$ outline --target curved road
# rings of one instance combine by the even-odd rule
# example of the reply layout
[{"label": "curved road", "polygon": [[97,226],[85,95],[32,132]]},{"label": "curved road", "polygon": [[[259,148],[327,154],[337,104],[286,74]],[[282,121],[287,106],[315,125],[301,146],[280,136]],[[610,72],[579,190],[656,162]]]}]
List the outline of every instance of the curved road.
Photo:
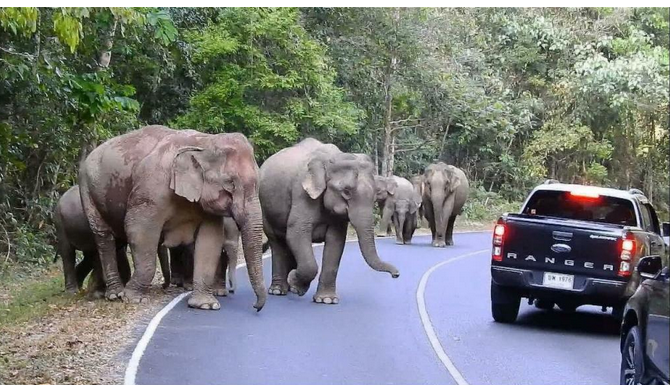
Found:
[{"label": "curved road", "polygon": [[[551,384],[617,384],[619,362],[617,324],[610,316],[593,307],[583,307],[573,314],[541,311],[524,303],[516,325],[495,324],[490,317],[489,272],[490,233],[456,234],[455,246],[444,249],[431,248],[429,236],[416,237],[414,246],[399,246],[391,239],[379,239],[377,244],[380,255],[397,266],[402,274],[397,280],[366,267],[355,242],[347,244],[338,279],[339,305],[314,304],[311,299],[316,287],[316,281],[305,296],[269,297],[265,308],[259,314],[251,307],[254,297],[243,268],[238,270],[240,287],[234,296],[221,298],[221,311],[190,310],[182,300],[163,318],[139,363],[135,383],[139,385],[190,384],[280,385],[285,384],[325,385],[334,384],[457,384],[433,348],[420,317],[417,300],[422,298],[435,336],[457,372],[462,375],[461,385],[498,384],[514,385]],[[419,282],[431,267],[451,259],[433,270],[427,278],[424,295],[417,297]],[[270,260],[264,262],[266,279],[270,277]],[[320,257],[321,247],[317,246],[314,252]]]}]

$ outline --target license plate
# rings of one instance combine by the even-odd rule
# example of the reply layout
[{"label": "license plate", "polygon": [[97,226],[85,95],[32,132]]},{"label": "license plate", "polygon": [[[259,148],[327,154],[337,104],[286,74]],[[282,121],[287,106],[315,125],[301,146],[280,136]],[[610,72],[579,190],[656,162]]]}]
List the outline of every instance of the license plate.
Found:
[{"label": "license plate", "polygon": [[574,276],[572,275],[561,274],[555,273],[545,272],[543,279],[543,286],[547,287],[570,290],[573,289],[574,281]]}]

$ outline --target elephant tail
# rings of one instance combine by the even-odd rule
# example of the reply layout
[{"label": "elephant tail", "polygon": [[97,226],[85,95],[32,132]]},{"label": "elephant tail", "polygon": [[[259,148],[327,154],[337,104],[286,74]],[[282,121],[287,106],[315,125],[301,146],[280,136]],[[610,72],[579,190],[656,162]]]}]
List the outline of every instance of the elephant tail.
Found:
[{"label": "elephant tail", "polygon": [[264,253],[268,250],[270,246],[269,245],[269,241],[265,241],[264,243],[263,241],[262,248],[262,253]]}]

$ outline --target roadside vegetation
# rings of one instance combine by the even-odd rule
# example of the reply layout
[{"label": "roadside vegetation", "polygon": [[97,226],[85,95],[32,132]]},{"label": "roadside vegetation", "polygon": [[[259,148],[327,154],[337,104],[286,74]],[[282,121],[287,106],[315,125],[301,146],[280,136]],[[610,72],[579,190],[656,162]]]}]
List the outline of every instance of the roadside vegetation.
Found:
[{"label": "roadside vegetation", "polygon": [[[191,128],[210,133],[241,131],[253,141],[259,163],[275,152],[307,136],[334,143],[346,151],[367,153],[383,175],[416,176],[431,162],[441,160],[464,169],[473,187],[463,215],[456,223],[462,229],[488,229],[502,212],[516,211],[530,188],[549,177],[568,182],[641,189],[653,202],[664,222],[668,220],[669,183],[668,152],[669,13],[661,8],[444,9],[236,8],[100,8],[0,8],[0,333],[0,381],[19,384],[35,375],[38,383],[100,383],[92,377],[41,377],[34,374],[60,371],[55,366],[7,361],[24,349],[11,338],[36,328],[49,335],[75,334],[75,329],[53,329],[55,320],[95,319],[113,329],[113,323],[99,320],[121,315],[121,305],[64,296],[59,261],[54,265],[55,241],[51,212],[60,195],[76,182],[79,159],[104,140],[150,123],[179,128]],[[132,319],[146,314],[137,309],[123,312]],[[32,344],[35,335],[18,338]],[[50,349],[38,344],[41,355]]]}]

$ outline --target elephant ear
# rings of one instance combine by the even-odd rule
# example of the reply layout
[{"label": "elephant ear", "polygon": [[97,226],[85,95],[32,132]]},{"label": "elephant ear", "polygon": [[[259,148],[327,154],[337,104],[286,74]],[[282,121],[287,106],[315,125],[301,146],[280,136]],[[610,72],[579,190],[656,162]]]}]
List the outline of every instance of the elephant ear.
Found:
[{"label": "elephant ear", "polygon": [[454,166],[448,166],[449,174],[448,176],[450,181],[449,186],[449,192],[452,193],[461,185],[461,181],[459,176]]},{"label": "elephant ear", "polygon": [[201,154],[204,149],[197,147],[186,147],[179,149],[174,158],[172,168],[172,174],[170,183],[170,187],[175,193],[191,202],[195,202],[199,201],[202,195],[204,183],[204,175],[203,168],[199,160]]},{"label": "elephant ear", "polygon": [[302,182],[302,187],[312,199],[317,199],[326,190],[326,174],[325,161],[320,158],[313,158],[308,164],[308,170]]},{"label": "elephant ear", "polygon": [[398,186],[396,181],[392,178],[388,178],[387,181],[387,190],[389,195],[394,195]]}]

